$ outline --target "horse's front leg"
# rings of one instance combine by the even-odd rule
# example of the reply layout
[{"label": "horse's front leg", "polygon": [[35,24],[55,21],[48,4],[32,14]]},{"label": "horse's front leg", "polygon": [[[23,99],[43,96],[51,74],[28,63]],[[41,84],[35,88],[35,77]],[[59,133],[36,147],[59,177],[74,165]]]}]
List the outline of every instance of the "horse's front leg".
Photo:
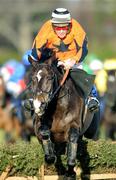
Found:
[{"label": "horse's front leg", "polygon": [[41,142],[44,152],[45,157],[45,161],[50,164],[50,163],[54,163],[55,160],[54,147],[50,137],[50,131],[48,125],[46,125],[41,122],[41,118],[36,115],[35,116],[33,120],[34,129],[36,137],[38,138],[39,142]]},{"label": "horse's front leg", "polygon": [[54,149],[54,145],[51,140],[50,137],[50,130],[47,128],[40,128],[40,134],[42,138],[41,141],[42,139],[42,144],[45,156],[45,161],[50,164],[53,163],[54,163],[56,156],[55,158]]},{"label": "horse's front leg", "polygon": [[79,133],[78,129],[74,128],[71,128],[69,132],[69,141],[67,145],[67,161],[68,169],[64,179],[68,179],[67,178],[70,180],[76,180],[76,173],[74,171],[74,167],[76,164],[77,148],[77,142],[79,138]]}]

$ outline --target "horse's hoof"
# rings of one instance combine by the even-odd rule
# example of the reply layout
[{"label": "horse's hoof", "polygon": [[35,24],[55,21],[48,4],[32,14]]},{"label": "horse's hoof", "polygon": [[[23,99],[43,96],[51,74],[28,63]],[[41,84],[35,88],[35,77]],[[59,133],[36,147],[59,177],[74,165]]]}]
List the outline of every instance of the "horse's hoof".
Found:
[{"label": "horse's hoof", "polygon": [[76,180],[76,173],[75,173],[71,175],[70,176],[67,172],[64,176],[63,180]]},{"label": "horse's hoof", "polygon": [[56,159],[56,156],[55,155],[49,156],[51,155],[45,155],[45,161],[47,164],[51,164],[55,163]]}]

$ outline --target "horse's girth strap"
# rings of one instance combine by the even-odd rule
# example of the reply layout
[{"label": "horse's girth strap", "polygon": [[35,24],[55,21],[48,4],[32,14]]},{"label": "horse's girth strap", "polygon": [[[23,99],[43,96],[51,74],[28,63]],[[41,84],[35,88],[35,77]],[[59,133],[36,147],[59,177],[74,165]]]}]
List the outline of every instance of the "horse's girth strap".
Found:
[{"label": "horse's girth strap", "polygon": [[63,78],[60,83],[60,86],[62,86],[67,78],[67,77],[69,73],[69,69],[67,69],[63,77]]}]

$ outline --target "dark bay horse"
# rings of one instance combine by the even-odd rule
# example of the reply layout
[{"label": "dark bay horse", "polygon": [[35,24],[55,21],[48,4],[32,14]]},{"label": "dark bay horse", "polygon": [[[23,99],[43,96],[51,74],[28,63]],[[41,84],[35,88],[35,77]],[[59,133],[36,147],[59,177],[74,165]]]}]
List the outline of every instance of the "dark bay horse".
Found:
[{"label": "dark bay horse", "polygon": [[[34,111],[35,111],[33,118],[34,124],[34,130],[36,135],[38,139],[42,144],[45,155],[45,160],[47,163],[51,163],[55,161],[56,156],[59,157],[59,149],[57,145],[62,149],[64,143],[67,149],[67,166],[68,168],[65,174],[64,179],[72,180],[76,180],[76,175],[74,171],[74,167],[76,163],[76,159],[79,140],[85,133],[87,137],[92,138],[96,130],[96,125],[94,130],[92,131],[91,127],[92,121],[90,120],[87,122],[81,120],[85,118],[84,117],[85,101],[81,94],[81,92],[76,90],[75,86],[70,77],[68,76],[66,80],[62,86],[60,84],[64,76],[62,72],[62,69],[58,69],[57,64],[56,58],[54,52],[51,52],[51,54],[44,62],[40,59],[39,63],[35,61],[29,56],[29,60],[32,65],[32,85]],[[88,118],[92,119],[93,115],[92,113],[88,112]]]}]

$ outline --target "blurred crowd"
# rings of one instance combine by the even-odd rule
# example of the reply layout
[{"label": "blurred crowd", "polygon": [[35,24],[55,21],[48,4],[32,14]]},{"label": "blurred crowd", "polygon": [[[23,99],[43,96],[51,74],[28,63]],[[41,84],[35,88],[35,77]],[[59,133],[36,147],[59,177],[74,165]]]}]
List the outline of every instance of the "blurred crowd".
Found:
[{"label": "blurred crowd", "polygon": [[[88,56],[87,61],[85,61],[84,68],[87,72],[91,74],[96,74],[95,83],[97,90],[98,94],[98,98],[100,102],[100,128],[98,136],[100,137],[102,133],[103,135],[104,133],[104,138],[106,139],[110,139],[114,141],[116,140],[116,58],[112,58],[103,60],[98,58],[96,55],[92,54]],[[103,130],[103,133],[102,132]]]},{"label": "blurred crowd", "polygon": [[[29,141],[31,137],[34,133],[32,129],[33,129],[32,125],[33,126],[31,118],[26,116],[23,107],[23,99],[26,99],[27,94],[25,93],[26,91],[27,86],[29,86],[30,82],[30,65],[28,61],[28,56],[30,52],[30,50],[26,51],[24,55],[22,56],[21,61],[19,61],[15,59],[9,59],[8,61],[1,65],[0,70],[0,117],[3,110],[4,111],[6,112],[6,108],[9,113],[9,120],[7,121],[2,122],[2,120],[0,120],[0,128],[1,130],[3,127],[6,132],[6,136],[9,140],[12,132],[16,129],[15,135],[16,134],[25,140]],[[98,94],[98,98],[100,102],[100,126],[98,134],[98,138],[110,139],[114,141],[116,140],[116,58],[106,59],[100,59],[95,55],[93,54],[89,54],[83,65],[83,69],[89,73],[90,74],[94,74],[96,75],[95,82]],[[12,128],[5,128],[4,123],[9,124],[8,121],[12,121]]]},{"label": "blurred crowd", "polygon": [[[14,135],[16,136],[15,139],[20,137],[25,140],[30,141],[31,135],[34,134],[33,130],[33,126],[32,122],[31,117],[28,117],[28,122],[27,119],[27,115],[25,115],[25,112],[23,106],[24,101],[27,97],[26,90],[30,80],[30,74],[29,76],[30,70],[30,64],[28,60],[28,56],[30,52],[30,50],[29,50],[25,52],[20,61],[19,61],[15,59],[10,59],[5,62],[5,63],[1,65],[0,70],[0,114],[1,118],[0,123],[0,129],[4,129],[6,132],[6,140],[11,142],[13,138],[14,140]],[[6,120],[6,116],[4,119],[4,113],[7,113],[8,118]]]}]

